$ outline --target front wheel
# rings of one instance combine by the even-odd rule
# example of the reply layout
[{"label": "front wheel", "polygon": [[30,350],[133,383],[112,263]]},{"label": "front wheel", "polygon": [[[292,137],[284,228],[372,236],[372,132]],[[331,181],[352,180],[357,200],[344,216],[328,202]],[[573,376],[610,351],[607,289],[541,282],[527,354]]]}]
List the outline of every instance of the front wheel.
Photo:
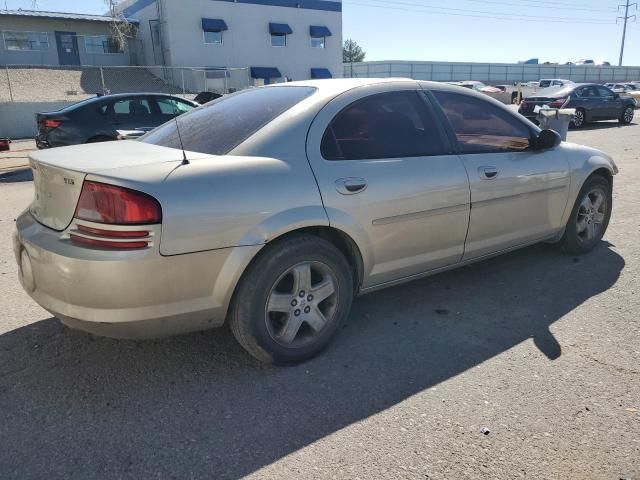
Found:
[{"label": "front wheel", "polygon": [[231,329],[238,342],[253,356],[263,362],[277,364],[295,364],[311,358],[326,347],[349,313],[353,296],[353,279],[351,270],[343,254],[329,242],[311,235],[298,234],[269,244],[246,271],[234,296],[229,319]]},{"label": "front wheel", "polygon": [[625,108],[620,118],[619,117],[619,122],[622,124],[630,124],[632,121],[634,117],[634,110],[632,107],[628,107],[626,108]]},{"label": "front wheel", "polygon": [[595,247],[601,240],[608,226],[612,209],[612,184],[600,175],[594,175],[587,180],[581,190],[574,205],[563,236],[560,242],[562,248],[566,253],[577,255],[586,253]]}]

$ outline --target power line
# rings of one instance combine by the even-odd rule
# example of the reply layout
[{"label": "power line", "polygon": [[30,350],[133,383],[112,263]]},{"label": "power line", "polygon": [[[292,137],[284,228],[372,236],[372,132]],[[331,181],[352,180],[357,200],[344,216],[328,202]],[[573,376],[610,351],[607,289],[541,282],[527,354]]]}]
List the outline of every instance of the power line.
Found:
[{"label": "power line", "polygon": [[630,0],[626,0],[626,4],[618,6],[618,12],[620,8],[625,8],[625,13],[623,17],[617,17],[616,22],[617,24],[618,20],[623,20],[624,23],[620,54],[619,61],[619,66],[622,66],[626,35],[627,27],[627,23],[630,18],[636,19],[636,15],[629,15],[629,8],[633,6],[637,9],[637,3],[630,4]]},{"label": "power line", "polygon": [[[506,14],[493,12],[446,8],[393,0],[367,0],[370,1],[383,3],[383,5],[378,5],[370,3],[344,0],[345,4],[387,9],[435,14],[451,16],[505,20],[526,21],[530,22],[587,24],[598,25],[615,25],[610,21],[602,21],[586,19],[575,19],[575,17],[553,17],[553,18],[520,14]],[[394,5],[407,5],[415,8],[391,6]],[[473,13],[455,13],[460,11]]]},{"label": "power line", "polygon": [[[573,4],[564,4],[556,2],[548,2],[536,0],[520,0],[523,2],[533,3],[533,5],[529,5],[525,3],[518,3],[501,1],[483,0],[463,0],[465,1],[486,4],[490,4],[530,8],[537,6],[534,4],[550,4],[554,6],[554,9],[569,10],[575,11],[576,10],[592,12],[607,12],[616,11],[616,7],[603,8],[599,8],[568,6]],[[566,5],[564,6],[557,6],[559,5]]]}]

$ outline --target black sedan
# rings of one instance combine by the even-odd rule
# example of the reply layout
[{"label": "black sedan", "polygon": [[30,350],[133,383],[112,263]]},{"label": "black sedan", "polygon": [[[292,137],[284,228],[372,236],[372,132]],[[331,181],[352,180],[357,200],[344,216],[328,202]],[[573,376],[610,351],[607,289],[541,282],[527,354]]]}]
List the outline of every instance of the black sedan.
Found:
[{"label": "black sedan", "polygon": [[537,114],[534,110],[536,106],[542,107],[547,106],[553,108],[571,108],[576,110],[572,126],[579,128],[592,121],[617,119],[620,123],[627,124],[633,120],[636,101],[632,98],[615,93],[611,90],[601,85],[593,84],[576,84],[556,88],[552,88],[537,92],[536,96],[526,97],[520,106],[519,113],[531,120],[535,121]]},{"label": "black sedan", "polygon": [[53,112],[40,113],[36,115],[37,127],[36,146],[41,149],[54,147],[107,141],[131,137],[132,133],[147,131],[197,107],[197,103],[175,96],[151,93],[137,93],[133,94],[117,94],[91,98]]}]

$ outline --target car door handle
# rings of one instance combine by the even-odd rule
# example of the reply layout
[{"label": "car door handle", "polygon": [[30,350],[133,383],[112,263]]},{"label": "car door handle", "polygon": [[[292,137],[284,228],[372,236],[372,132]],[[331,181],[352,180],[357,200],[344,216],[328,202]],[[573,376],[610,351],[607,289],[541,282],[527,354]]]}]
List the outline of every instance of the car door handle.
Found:
[{"label": "car door handle", "polygon": [[488,180],[495,179],[498,175],[499,173],[497,168],[496,167],[488,166],[482,166],[478,168],[479,176],[483,179]]},{"label": "car door handle", "polygon": [[344,195],[352,195],[361,192],[366,189],[367,185],[365,179],[358,177],[349,177],[345,178],[340,178],[335,181],[336,190],[340,193]]}]

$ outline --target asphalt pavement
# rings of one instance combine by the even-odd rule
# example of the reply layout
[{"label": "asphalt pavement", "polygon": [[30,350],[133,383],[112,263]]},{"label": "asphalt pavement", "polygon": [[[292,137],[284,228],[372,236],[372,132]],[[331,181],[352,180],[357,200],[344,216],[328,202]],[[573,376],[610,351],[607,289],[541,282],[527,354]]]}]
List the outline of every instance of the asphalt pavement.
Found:
[{"label": "asphalt pavement", "polygon": [[229,478],[290,479],[640,479],[640,124],[622,127],[610,122],[569,134],[569,140],[600,148],[613,155],[621,169],[614,186],[614,214],[604,241],[591,253],[581,257],[565,256],[551,245],[539,245],[460,269],[357,298],[346,326],[323,355],[298,367],[280,368],[261,365],[242,351],[226,328],[161,340],[139,342],[104,339],[67,329],[32,301],[19,287],[10,238],[16,217],[32,197],[32,181],[24,175],[0,181],[0,479],[224,479]]}]

